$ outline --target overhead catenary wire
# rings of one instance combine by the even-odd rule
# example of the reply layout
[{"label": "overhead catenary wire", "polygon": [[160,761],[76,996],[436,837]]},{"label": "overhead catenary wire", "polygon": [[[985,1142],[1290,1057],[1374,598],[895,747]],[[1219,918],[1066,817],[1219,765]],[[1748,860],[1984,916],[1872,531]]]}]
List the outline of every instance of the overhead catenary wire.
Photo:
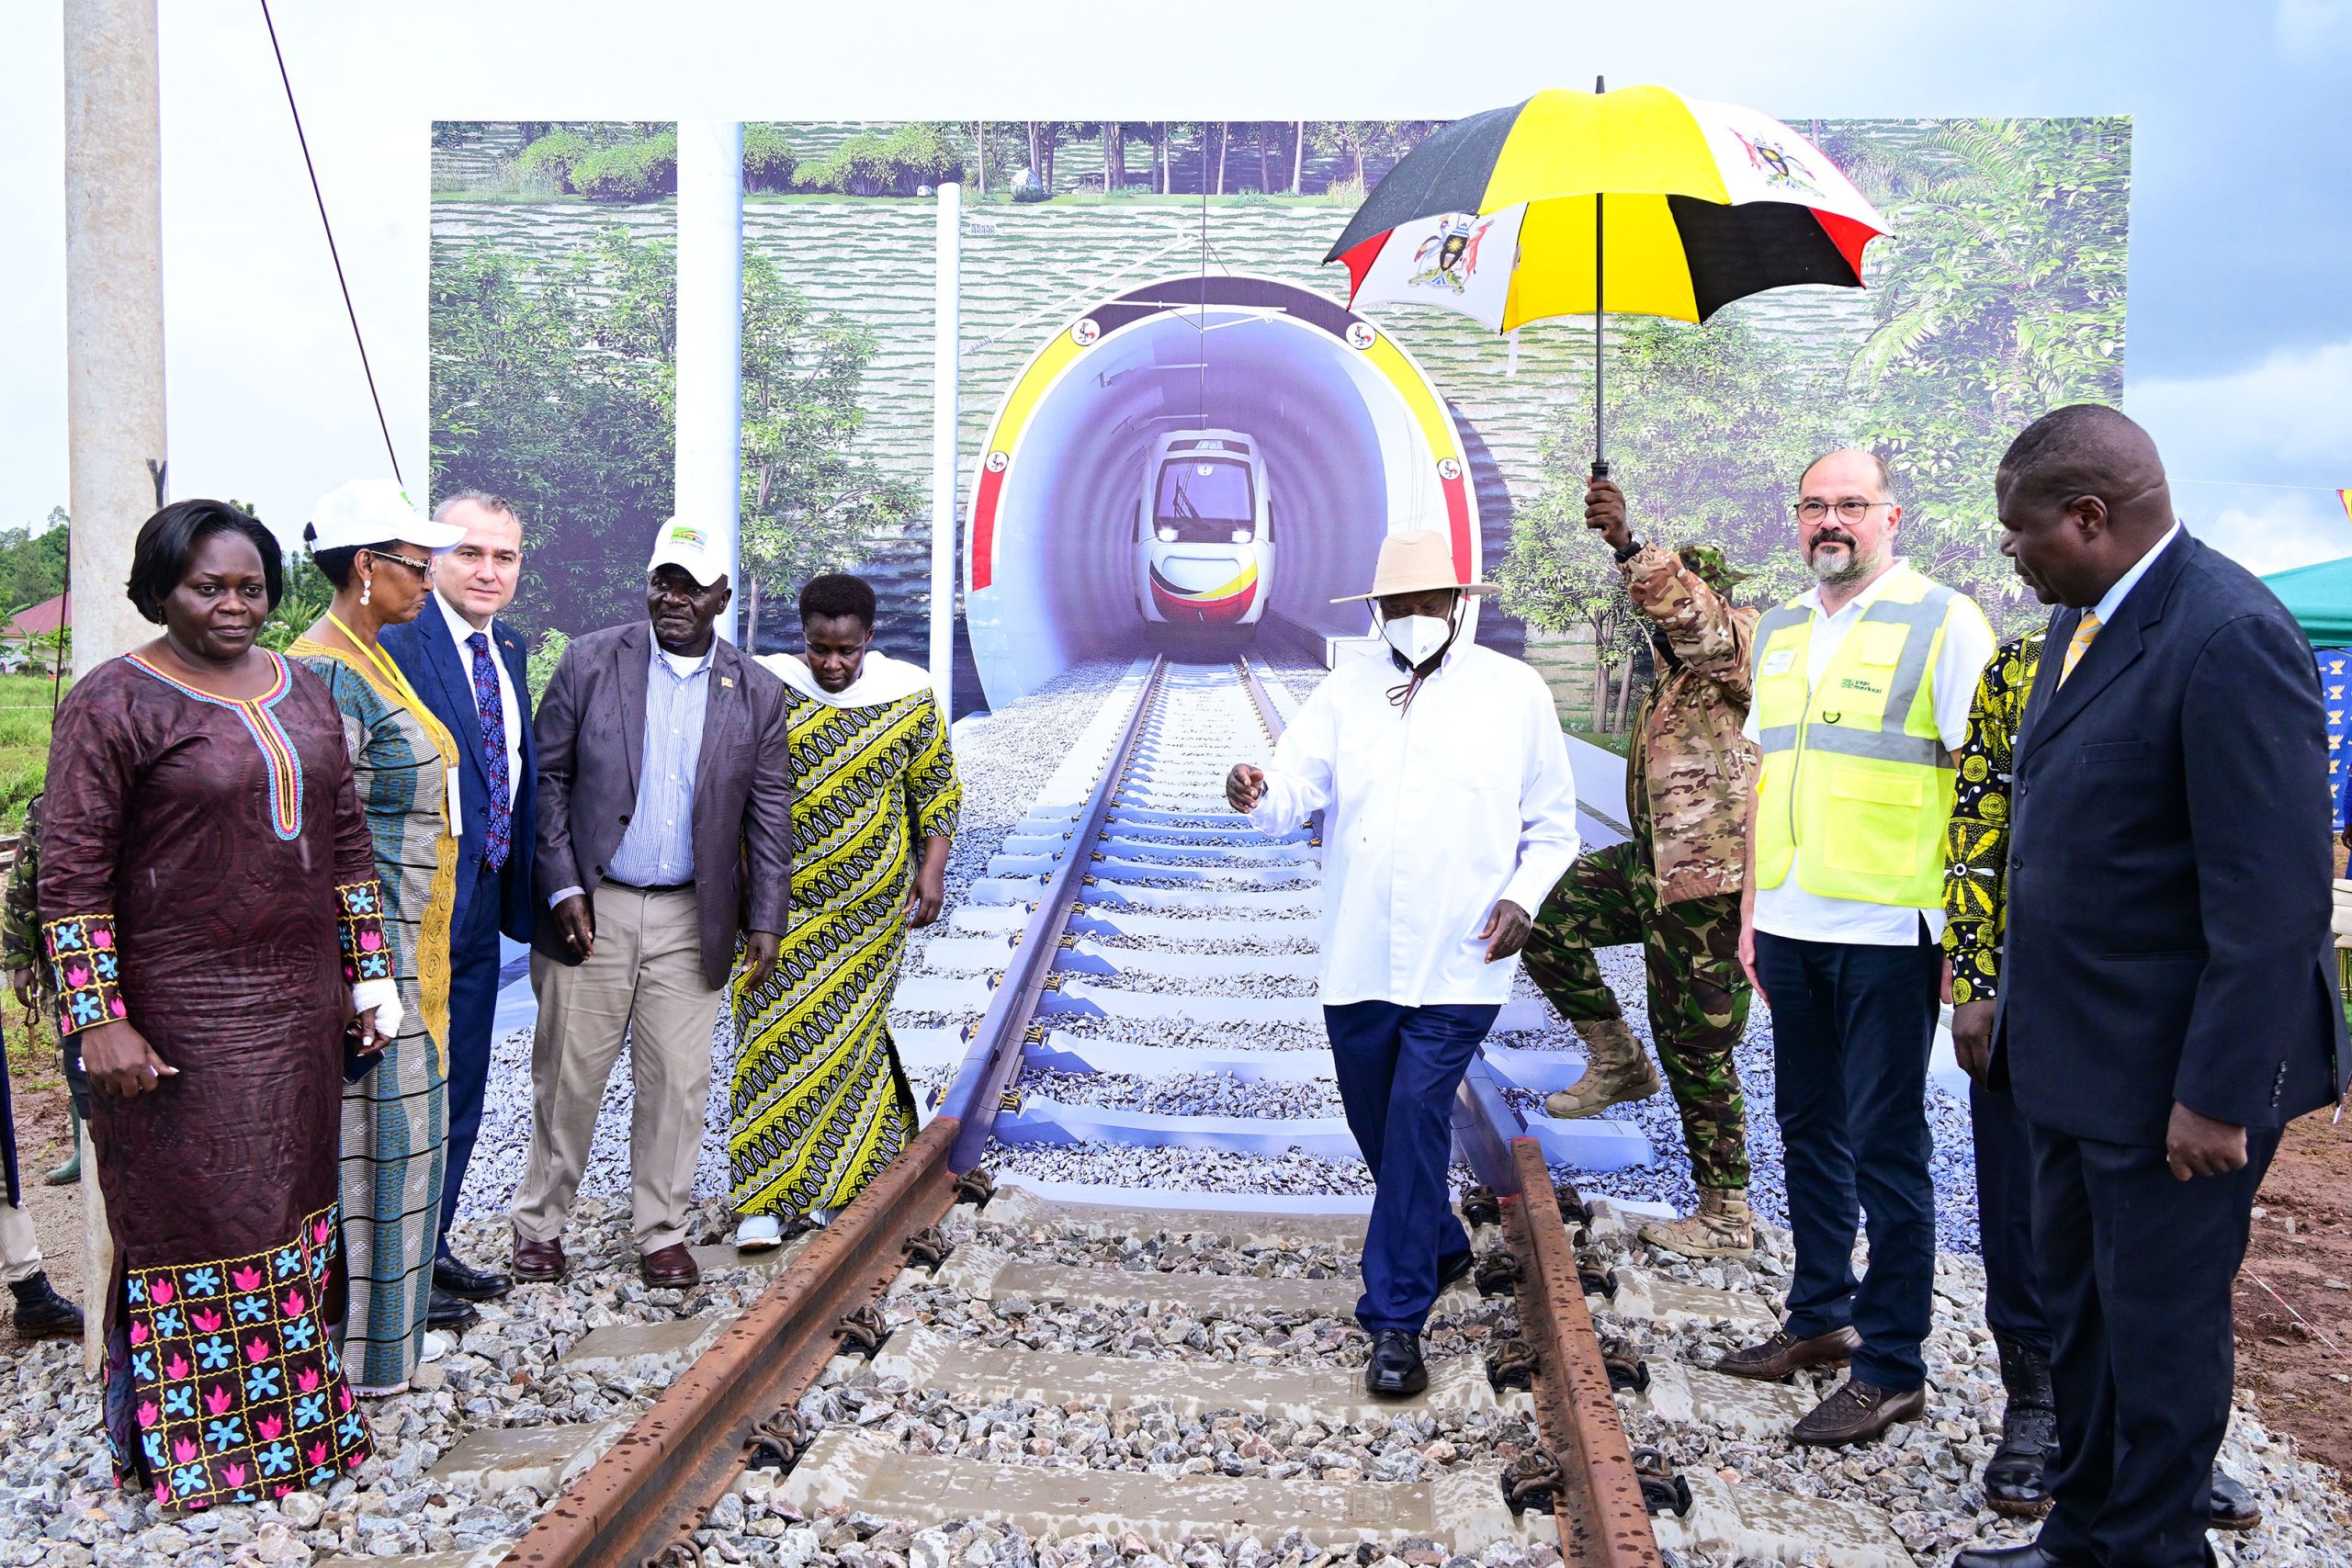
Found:
[{"label": "overhead catenary wire", "polygon": [[375,379],[315,169],[267,0],[259,0],[260,6],[326,241],[393,476],[404,487],[404,480]]}]

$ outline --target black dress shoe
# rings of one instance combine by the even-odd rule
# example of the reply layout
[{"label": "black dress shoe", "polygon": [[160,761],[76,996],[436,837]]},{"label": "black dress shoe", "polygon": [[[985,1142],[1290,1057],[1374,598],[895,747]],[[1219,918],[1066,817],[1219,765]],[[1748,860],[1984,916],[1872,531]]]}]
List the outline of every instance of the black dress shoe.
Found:
[{"label": "black dress shoe", "polygon": [[436,1286],[431,1292],[426,1321],[429,1327],[446,1329],[462,1329],[479,1321],[480,1314],[469,1303]]},{"label": "black dress shoe", "polygon": [[2035,1541],[2019,1546],[2001,1548],[1965,1548],[1953,1558],[1951,1568],[2096,1568],[2094,1560],[2086,1557],[2060,1556],[2045,1551]]},{"label": "black dress shoe", "polygon": [[1425,1391],[1428,1379],[1418,1336],[1399,1330],[1383,1330],[1376,1335],[1372,1356],[1367,1366],[1365,1382],[1368,1393],[1377,1398],[1409,1398]]},{"label": "black dress shoe", "polygon": [[2231,1476],[2217,1464],[2212,1471],[2209,1505],[2209,1524],[2213,1529],[2247,1530],[2257,1528],[2263,1520],[2263,1511],[2259,1504],[2243,1484]]},{"label": "black dress shoe", "polygon": [[469,1301],[495,1300],[510,1292],[514,1282],[507,1275],[476,1269],[451,1256],[444,1255],[435,1258],[433,1282],[435,1289]]}]

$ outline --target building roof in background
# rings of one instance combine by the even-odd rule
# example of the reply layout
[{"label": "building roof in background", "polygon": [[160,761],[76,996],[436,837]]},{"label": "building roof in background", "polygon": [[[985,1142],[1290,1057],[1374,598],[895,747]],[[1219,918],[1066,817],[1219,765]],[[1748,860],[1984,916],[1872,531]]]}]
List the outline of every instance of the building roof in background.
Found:
[{"label": "building roof in background", "polygon": [[0,635],[16,637],[50,634],[71,625],[70,596],[69,592],[27,608],[11,618],[5,628],[0,628]]}]

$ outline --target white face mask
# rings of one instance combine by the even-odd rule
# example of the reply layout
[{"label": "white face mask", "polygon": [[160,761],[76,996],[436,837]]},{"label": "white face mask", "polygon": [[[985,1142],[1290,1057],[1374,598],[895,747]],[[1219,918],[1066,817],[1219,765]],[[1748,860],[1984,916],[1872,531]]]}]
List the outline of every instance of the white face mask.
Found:
[{"label": "white face mask", "polygon": [[1411,665],[1418,667],[1438,652],[1455,634],[1450,619],[1419,615],[1385,619],[1381,628],[1381,635],[1387,643]]}]

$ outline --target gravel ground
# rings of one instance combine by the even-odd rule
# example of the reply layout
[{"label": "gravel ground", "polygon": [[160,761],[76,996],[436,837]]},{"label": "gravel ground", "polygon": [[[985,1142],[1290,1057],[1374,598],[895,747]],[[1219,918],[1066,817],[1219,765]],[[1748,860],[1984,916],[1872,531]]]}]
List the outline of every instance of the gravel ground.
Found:
[{"label": "gravel ground", "polygon": [[[520,1286],[504,1301],[481,1305],[482,1320],[457,1342],[434,1335],[435,1358],[424,1365],[410,1393],[364,1403],[378,1455],[323,1495],[301,1493],[270,1503],[180,1515],[114,1487],[99,1425],[99,1386],[81,1372],[78,1346],[51,1342],[19,1348],[5,1365],[6,1411],[0,1411],[0,1563],[58,1568],[217,1568],[310,1563],[315,1555],[375,1555],[461,1549],[514,1538],[547,1501],[529,1488],[489,1498],[425,1476],[426,1470],[469,1430],[618,1418],[639,1415],[669,1380],[565,1372],[555,1360],[593,1328],[740,1311],[766,1285],[765,1277],[739,1270],[713,1274],[693,1292],[648,1291],[636,1277],[625,1207],[586,1199],[575,1212],[569,1244],[574,1269],[562,1283]],[[469,1255],[504,1257],[503,1224],[461,1222],[453,1239]],[[698,1217],[707,1227],[722,1223],[722,1211],[707,1205]]]},{"label": "gravel ground", "polygon": [[1343,1113],[1335,1080],[1252,1083],[1223,1074],[1188,1073],[1151,1078],[1125,1074],[1033,1072],[1024,1077],[1023,1090],[1067,1104],[1080,1104],[1172,1115],[1210,1115],[1273,1118],[1336,1117]]},{"label": "gravel ground", "polygon": [[[1810,1450],[1775,1438],[1736,1438],[1628,1412],[1628,1436],[1634,1442],[1661,1449],[1680,1469],[1710,1468],[1736,1485],[1759,1485],[1799,1495],[1869,1500],[1887,1509],[1893,1527],[1919,1562],[1941,1568],[1959,1547],[1978,1542],[2010,1544],[2030,1539],[2034,1526],[2006,1521],[1984,1508],[1976,1479],[1997,1440],[2002,1393],[1994,1345],[1982,1319],[1983,1275],[1978,1258],[1948,1254],[1938,1260],[1933,1328],[1925,1347],[1930,1401],[1926,1421],[1897,1426],[1882,1443],[1844,1450]],[[2223,1466],[2263,1501],[2267,1523],[2251,1533],[2213,1532],[2211,1538],[2222,1563],[2352,1564],[2351,1519],[2333,1474],[2267,1431],[2242,1393],[2220,1459]],[[1735,1263],[1698,1265],[1615,1239],[1601,1244],[1622,1260],[1696,1283],[1751,1292],[1775,1302],[1792,1258],[1786,1232],[1772,1228],[1754,1268]],[[1714,1327],[1675,1331],[1611,1315],[1603,1308],[1595,1314],[1601,1330],[1634,1337],[1646,1359],[1706,1364],[1740,1343],[1737,1336]],[[1835,1385],[1830,1376],[1799,1374],[1821,1393]]]}]

